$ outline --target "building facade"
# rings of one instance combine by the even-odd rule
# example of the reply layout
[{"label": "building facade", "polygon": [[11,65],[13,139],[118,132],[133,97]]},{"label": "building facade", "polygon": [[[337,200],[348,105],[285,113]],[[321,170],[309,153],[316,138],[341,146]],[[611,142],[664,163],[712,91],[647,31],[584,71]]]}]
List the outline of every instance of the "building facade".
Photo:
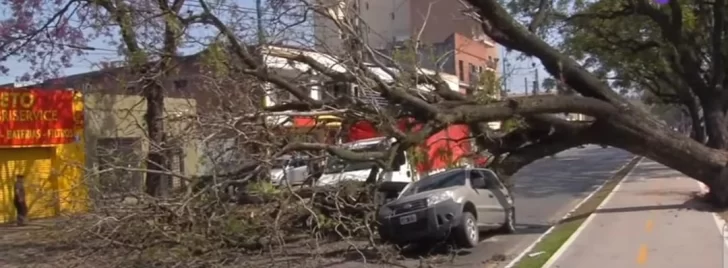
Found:
[{"label": "building facade", "polygon": [[[352,1],[330,0],[324,2],[330,16],[334,18],[356,17],[360,18],[358,24],[364,40],[372,49],[391,52],[403,47],[405,43],[417,43],[418,66],[455,75],[459,78],[464,92],[487,71],[498,72],[499,53],[497,44],[484,34],[480,25],[475,21],[462,13],[462,8],[459,4],[447,1],[427,0],[356,0]],[[314,33],[317,51],[336,53],[344,53],[346,35],[339,30],[332,19],[317,13],[314,17]]]},{"label": "building facade", "polygon": [[[441,42],[454,33],[459,33],[474,40],[495,46],[492,40],[484,34],[481,27],[477,22],[463,14],[462,8],[459,4],[447,1],[425,0],[327,0],[322,2],[322,7],[328,9],[329,16],[342,18],[346,16],[356,16],[361,19],[360,30],[369,45],[375,49],[384,49],[393,43],[413,39],[417,39],[424,43],[434,43]],[[313,17],[316,41],[319,47],[337,48],[342,46],[342,32],[338,29],[333,21],[320,13]]]},{"label": "building facade", "polygon": [[[173,73],[159,80],[165,92],[165,131],[169,148],[165,148],[173,172],[187,176],[204,175],[204,172],[211,170],[202,159],[207,150],[207,146],[191,141],[180,141],[179,136],[202,137],[223,131],[220,127],[204,127],[205,122],[217,123],[223,118],[230,118],[237,114],[254,113],[263,105],[264,93],[262,88],[244,76],[215,69],[220,60],[212,59],[203,52],[195,55],[179,57],[175,62],[177,68]],[[143,169],[146,153],[152,148],[158,147],[149,144],[144,123],[146,111],[146,102],[143,98],[138,76],[131,73],[128,67],[119,64],[95,71],[48,80],[34,85],[0,84],[0,88],[27,87],[44,89],[71,88],[83,93],[85,97],[84,105],[87,113],[86,140],[87,167],[91,170],[103,170],[110,166],[125,167],[130,170]],[[125,172],[132,177],[133,186],[142,186],[143,172]],[[198,124],[194,128],[181,122],[185,119]],[[131,185],[108,185],[112,188],[127,187]],[[230,144],[225,140],[222,144]]]},{"label": "building facade", "polygon": [[53,90],[40,90],[36,89],[18,90],[10,88],[0,89],[0,224],[17,220],[20,225],[26,220],[44,218],[85,211],[87,207],[87,188],[84,182],[85,142],[84,135],[83,96],[78,92],[63,89]]}]

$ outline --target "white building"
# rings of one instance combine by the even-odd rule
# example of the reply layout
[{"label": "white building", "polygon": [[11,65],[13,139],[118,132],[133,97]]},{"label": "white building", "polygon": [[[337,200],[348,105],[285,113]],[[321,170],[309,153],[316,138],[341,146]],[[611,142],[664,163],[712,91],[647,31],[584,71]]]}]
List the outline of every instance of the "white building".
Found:
[{"label": "white building", "polygon": [[[311,74],[310,79],[311,82],[316,82],[316,79],[326,79],[317,75],[314,69],[307,64],[287,59],[296,55],[302,54],[313,59],[332,70],[343,73],[347,71],[336,57],[323,53],[307,50],[275,46],[268,46],[263,52],[265,61],[268,68],[275,70],[280,73],[285,73],[293,76],[297,76],[301,74]],[[327,92],[333,89],[323,89],[318,86],[311,86],[310,97],[317,100],[325,99],[329,95],[337,95],[341,93],[337,92]],[[290,100],[293,96],[289,96],[282,98],[276,98],[278,92],[271,87],[264,101],[266,107]],[[451,90],[457,91],[459,87],[459,82],[457,76],[443,73],[438,74],[443,80],[447,82]],[[385,82],[391,82],[394,78],[389,75],[386,71],[379,67],[373,66],[368,69]],[[351,92],[345,92],[356,97],[361,97],[375,92],[364,92],[367,90],[358,90],[357,85],[352,85]],[[424,91],[428,91],[432,90],[431,86],[427,85],[421,85],[417,87]],[[421,73],[431,75],[436,73],[434,71],[421,69]],[[389,70],[395,73],[399,72],[394,68]]]}]

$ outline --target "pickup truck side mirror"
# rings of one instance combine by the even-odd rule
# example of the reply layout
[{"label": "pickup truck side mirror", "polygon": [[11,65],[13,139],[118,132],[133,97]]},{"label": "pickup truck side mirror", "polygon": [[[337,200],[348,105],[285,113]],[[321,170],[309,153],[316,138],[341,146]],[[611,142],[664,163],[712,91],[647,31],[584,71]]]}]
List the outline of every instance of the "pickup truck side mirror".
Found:
[{"label": "pickup truck side mirror", "polygon": [[475,178],[471,179],[471,184],[473,188],[478,189],[488,189],[487,184],[484,178],[480,177],[481,178]]}]

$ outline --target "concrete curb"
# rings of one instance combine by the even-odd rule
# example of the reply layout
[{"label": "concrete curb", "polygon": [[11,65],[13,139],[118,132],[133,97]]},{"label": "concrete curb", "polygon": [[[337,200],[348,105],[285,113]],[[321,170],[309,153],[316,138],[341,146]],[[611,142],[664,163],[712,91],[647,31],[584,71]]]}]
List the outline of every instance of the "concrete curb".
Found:
[{"label": "concrete curb", "polygon": [[[538,244],[555,229],[558,223],[551,226],[525,249],[505,266],[505,268],[513,268],[513,266],[519,262]],[[560,221],[571,217],[574,212],[611,181],[607,180],[595,189],[588,195],[579,202],[567,213],[558,221]],[[557,254],[561,254],[562,248],[573,240],[572,238],[577,234],[592,216],[592,213],[577,230],[554,254],[541,268],[548,267]],[[623,165],[616,169],[614,173],[615,173],[629,165],[634,159],[641,158],[641,156],[635,156],[629,160]],[[634,168],[621,179],[619,183],[612,192],[614,192],[624,179],[629,176]],[[636,163],[639,164],[643,158]],[[601,202],[603,204],[607,199]],[[607,197],[611,196],[611,192]]]}]

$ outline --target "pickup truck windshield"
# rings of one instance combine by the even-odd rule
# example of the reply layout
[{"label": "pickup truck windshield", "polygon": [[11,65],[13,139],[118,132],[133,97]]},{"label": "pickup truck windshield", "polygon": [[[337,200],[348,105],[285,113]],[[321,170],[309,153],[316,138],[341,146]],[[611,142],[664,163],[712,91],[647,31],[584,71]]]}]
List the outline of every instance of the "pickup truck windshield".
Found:
[{"label": "pickup truck windshield", "polygon": [[413,183],[401,196],[405,196],[427,191],[451,187],[454,186],[465,185],[465,172],[459,168],[455,170],[445,171],[429,176],[423,178],[418,181]]},{"label": "pickup truck windshield", "polygon": [[[336,156],[331,155],[327,160],[324,172],[324,174],[331,174],[345,172],[350,171],[369,170],[377,164],[371,161],[359,161],[355,162],[342,159]],[[352,151],[358,152],[377,151],[383,149],[379,146],[375,145],[371,145],[363,148],[358,148]]]}]

